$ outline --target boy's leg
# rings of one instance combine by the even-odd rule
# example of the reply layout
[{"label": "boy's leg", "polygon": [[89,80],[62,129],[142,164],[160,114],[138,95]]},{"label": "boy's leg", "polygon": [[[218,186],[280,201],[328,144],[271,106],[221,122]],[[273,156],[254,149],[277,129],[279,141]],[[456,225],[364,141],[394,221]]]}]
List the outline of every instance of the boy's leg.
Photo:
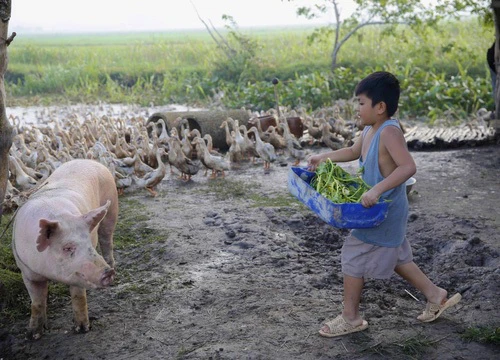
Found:
[{"label": "boy's leg", "polygon": [[396,266],[395,271],[424,294],[428,301],[425,309],[423,313],[416,318],[423,322],[430,322],[435,320],[448,308],[457,304],[461,299],[461,294],[458,293],[447,299],[447,291],[435,285],[420,269],[412,260],[411,262],[399,265]]},{"label": "boy's leg", "polygon": [[356,326],[361,324],[362,320],[359,311],[359,307],[361,296],[362,291],[364,284],[364,279],[354,277],[344,274],[343,280],[344,282],[344,294],[343,298],[344,304],[342,315],[346,321],[352,325]]},{"label": "boy's leg", "polygon": [[417,289],[422,292],[429,302],[439,304],[446,300],[447,295],[447,291],[435,285],[421,270],[412,260],[411,262],[395,266],[395,272],[402,277]]},{"label": "boy's leg", "polygon": [[368,326],[367,322],[362,319],[359,313],[359,304],[364,283],[364,279],[350,276],[344,274],[344,306],[342,314],[333,320],[327,321],[320,331],[320,335],[327,337],[337,336],[366,329]]}]

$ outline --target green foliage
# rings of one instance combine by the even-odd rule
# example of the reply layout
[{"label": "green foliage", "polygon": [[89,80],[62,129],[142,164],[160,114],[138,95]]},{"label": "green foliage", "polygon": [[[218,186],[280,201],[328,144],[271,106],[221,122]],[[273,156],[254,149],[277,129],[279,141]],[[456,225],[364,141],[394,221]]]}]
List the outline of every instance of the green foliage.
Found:
[{"label": "green foliage", "polygon": [[370,186],[366,184],[362,178],[361,174],[352,175],[329,159],[325,160],[327,161],[321,163],[317,168],[314,176],[311,181],[311,185],[315,190],[326,198],[337,204],[350,203],[359,203],[363,194],[369,190]]},{"label": "green foliage", "polygon": [[356,82],[374,70],[393,71],[403,84],[399,117],[436,120],[444,118],[452,122],[470,115],[480,107],[493,108],[489,71],[485,59],[485,53],[494,38],[493,26],[474,18],[458,21],[448,21],[428,30],[425,38],[418,36],[406,26],[398,25],[385,34],[387,27],[379,26],[363,28],[345,44],[339,55],[338,65],[332,73],[330,66],[331,44],[317,42],[309,44],[307,39],[314,28],[269,29],[240,30],[233,24],[220,33],[235,51],[231,57],[226,56],[205,31],[170,33],[152,33],[48,36],[28,36],[18,40],[9,49],[10,62],[6,76],[8,96],[11,106],[28,97],[30,104],[57,102],[73,103],[84,102],[136,103],[145,106],[150,104],[161,105],[176,103],[185,103],[195,106],[208,106],[215,101],[226,108],[246,107],[253,110],[267,110],[275,106],[274,87],[270,81],[276,77],[281,81],[277,87],[280,104],[294,108],[302,107],[310,111],[333,104],[340,99],[351,99]]},{"label": "green foliage", "polygon": [[467,341],[472,341],[497,345],[500,345],[500,327],[494,327],[481,326],[477,327],[468,327],[462,336],[462,338]]},{"label": "green foliage", "polygon": [[333,70],[337,65],[337,60],[340,50],[349,39],[354,35],[360,36],[360,30],[364,27],[385,24],[382,35],[393,34],[398,24],[404,24],[419,36],[426,37],[429,28],[436,28],[440,21],[453,18],[459,20],[463,18],[465,14],[473,13],[486,24],[493,22],[487,20],[491,17],[491,11],[486,10],[490,3],[486,0],[436,0],[430,5],[427,1],[417,0],[355,0],[356,8],[349,16],[343,16],[341,2],[334,0],[319,0],[311,7],[304,6],[298,8],[297,14],[310,19],[319,17],[329,12],[333,13],[335,17],[334,21],[329,24],[317,27],[308,38],[310,42],[318,41],[332,44],[331,66]]},{"label": "green foliage", "polygon": [[0,234],[2,234],[0,240],[0,322],[22,316],[26,313],[29,305],[29,297],[22,279],[20,271],[17,267],[13,254],[11,246],[12,232],[12,225],[9,225],[12,216],[4,214],[1,218],[0,227]]},{"label": "green foliage", "polygon": [[168,237],[167,232],[159,232],[144,225],[144,223],[149,219],[147,207],[134,199],[122,199],[120,202],[120,208],[118,220],[114,235],[114,248],[117,250],[124,250],[133,251],[134,248],[147,244],[157,242],[164,242]]},{"label": "green foliage", "polygon": [[222,52],[214,62],[213,76],[218,79],[236,83],[245,82],[247,78],[251,78],[253,73],[258,70],[258,61],[254,60],[260,48],[258,40],[240,31],[234,19],[230,16],[224,14],[223,19],[229,23],[226,25],[227,33],[227,38],[222,37],[218,43],[220,52]]}]

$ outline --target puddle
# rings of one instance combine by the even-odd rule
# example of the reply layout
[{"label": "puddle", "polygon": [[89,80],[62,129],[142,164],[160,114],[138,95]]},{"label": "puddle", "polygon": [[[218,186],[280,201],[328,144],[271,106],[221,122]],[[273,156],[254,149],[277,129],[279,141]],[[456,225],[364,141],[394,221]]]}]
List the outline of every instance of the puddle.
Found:
[{"label": "puddle", "polygon": [[199,111],[204,109],[189,107],[185,105],[175,104],[153,107],[142,107],[137,105],[117,104],[103,104],[94,105],[80,104],[63,106],[59,105],[55,106],[12,107],[7,107],[6,112],[7,118],[13,123],[22,125],[33,124],[48,124],[52,122],[63,120],[77,116],[81,120],[90,115],[98,117],[107,116],[111,118],[136,117],[142,117],[147,118],[152,114],[157,112],[178,111]]}]

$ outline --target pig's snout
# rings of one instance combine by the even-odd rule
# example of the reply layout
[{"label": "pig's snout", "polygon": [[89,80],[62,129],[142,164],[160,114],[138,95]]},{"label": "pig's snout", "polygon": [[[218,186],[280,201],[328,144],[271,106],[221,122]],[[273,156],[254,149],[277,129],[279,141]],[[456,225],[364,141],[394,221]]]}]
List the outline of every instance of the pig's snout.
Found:
[{"label": "pig's snout", "polygon": [[115,271],[114,269],[110,268],[106,268],[103,273],[101,277],[100,282],[101,286],[105,287],[111,285],[114,279]]}]

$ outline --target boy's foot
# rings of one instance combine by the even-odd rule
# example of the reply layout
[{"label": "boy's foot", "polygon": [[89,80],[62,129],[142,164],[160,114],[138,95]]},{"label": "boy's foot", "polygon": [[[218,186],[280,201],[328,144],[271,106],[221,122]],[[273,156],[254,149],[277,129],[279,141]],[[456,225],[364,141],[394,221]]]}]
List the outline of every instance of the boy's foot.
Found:
[{"label": "boy's foot", "polygon": [[461,299],[461,294],[457,293],[443,303],[439,304],[432,303],[428,302],[425,309],[422,314],[417,317],[417,319],[423,322],[431,322],[435,320],[447,309],[457,304]]},{"label": "boy's foot", "polygon": [[367,321],[363,320],[361,324],[356,326],[352,325],[345,321],[342,315],[338,315],[335,319],[330,320],[326,322],[323,327],[319,332],[320,335],[326,337],[334,337],[343,335],[364,330],[368,327]]}]

